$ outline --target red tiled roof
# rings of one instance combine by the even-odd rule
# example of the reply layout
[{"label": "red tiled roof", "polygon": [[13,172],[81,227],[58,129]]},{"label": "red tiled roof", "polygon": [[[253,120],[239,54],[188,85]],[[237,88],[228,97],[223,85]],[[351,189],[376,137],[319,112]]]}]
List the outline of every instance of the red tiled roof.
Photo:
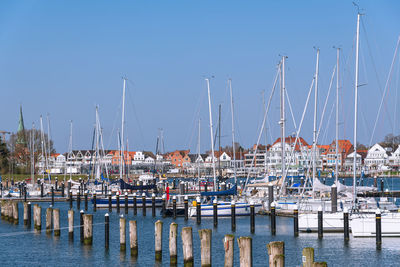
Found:
[{"label": "red tiled roof", "polygon": [[[307,146],[309,147],[308,143],[301,137],[299,137],[297,141],[296,148],[295,146],[295,151],[299,151],[300,149],[300,145],[303,146]],[[292,136],[288,136],[290,137],[285,137],[285,143],[289,144],[293,144],[296,140],[296,137]],[[274,145],[281,142],[281,138],[279,138],[272,144]]]}]

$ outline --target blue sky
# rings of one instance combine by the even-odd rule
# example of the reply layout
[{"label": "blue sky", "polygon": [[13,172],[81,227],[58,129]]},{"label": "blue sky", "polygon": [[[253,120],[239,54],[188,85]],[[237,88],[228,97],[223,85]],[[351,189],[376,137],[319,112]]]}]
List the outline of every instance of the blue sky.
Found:
[{"label": "blue sky", "polygon": [[[126,123],[127,136],[130,150],[154,150],[159,127],[164,129],[165,147],[167,151],[189,148],[195,152],[197,139],[197,120],[201,118],[201,146],[203,151],[210,148],[205,77],[212,76],[211,84],[214,125],[218,120],[218,104],[222,105],[222,145],[231,144],[229,95],[226,85],[227,78],[232,78],[238,141],[245,147],[255,144],[263,113],[262,91],[269,96],[280,55],[288,55],[286,78],[287,88],[297,123],[300,119],[314,71],[316,54],[314,47],[320,47],[320,89],[318,109],[321,114],[333,68],[336,63],[336,52],[333,46],[340,46],[342,50],[341,68],[342,80],[340,112],[340,138],[353,139],[354,65],[354,51],[357,11],[351,1],[106,1],[0,1],[0,85],[2,98],[1,113],[1,130],[17,131],[19,105],[22,103],[26,128],[31,128],[32,122],[39,126],[39,116],[49,114],[51,127],[51,135],[59,152],[65,152],[68,147],[70,119],[74,122],[73,149],[90,148],[96,108],[98,104],[106,148],[116,148],[121,110],[122,76],[128,77]],[[360,58],[360,83],[367,85],[360,87],[360,110],[359,141],[367,145],[370,141],[372,130],[400,31],[400,2],[394,1],[359,1],[363,10]],[[397,101],[399,60],[397,57],[394,71],[373,141],[380,141],[386,133],[400,134],[399,130]],[[320,137],[320,143],[330,143],[334,137],[334,112],[329,121],[334,93],[333,87]],[[269,116],[268,143],[279,137],[278,119],[279,102],[276,94]],[[310,105],[301,135],[310,143],[312,142],[312,105]],[[288,133],[293,133],[294,129],[288,112]]]}]

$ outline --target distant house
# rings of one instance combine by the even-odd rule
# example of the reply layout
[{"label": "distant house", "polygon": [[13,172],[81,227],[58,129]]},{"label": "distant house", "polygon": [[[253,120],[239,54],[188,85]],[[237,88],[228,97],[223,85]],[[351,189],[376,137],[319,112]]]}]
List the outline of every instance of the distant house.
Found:
[{"label": "distant house", "polygon": [[334,168],[336,165],[336,161],[337,159],[338,166],[341,168],[345,167],[344,166],[345,160],[350,153],[354,151],[354,150],[353,146],[349,140],[338,140],[338,158],[336,159],[336,140],[334,140],[329,146],[326,155],[326,167],[329,168]]},{"label": "distant house", "polygon": [[171,164],[175,166],[176,167],[183,168],[181,167],[188,166],[191,162],[189,155],[190,151],[191,150],[176,150],[176,151],[168,153],[167,152],[166,159],[171,162]]},{"label": "distant house", "polygon": [[387,165],[389,160],[389,156],[387,150],[377,143],[378,144],[373,145],[368,151],[368,153],[364,161],[366,167],[370,170],[377,170],[381,166]]}]

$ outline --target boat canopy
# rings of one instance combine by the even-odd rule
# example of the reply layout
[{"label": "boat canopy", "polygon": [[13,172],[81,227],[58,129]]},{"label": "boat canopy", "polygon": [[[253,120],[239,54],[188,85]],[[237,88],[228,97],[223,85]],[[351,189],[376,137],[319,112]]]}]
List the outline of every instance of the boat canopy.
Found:
[{"label": "boat canopy", "polygon": [[237,185],[234,185],[233,187],[227,190],[219,191],[201,192],[201,196],[222,196],[233,195],[237,194]]},{"label": "boat canopy", "polygon": [[121,189],[138,190],[147,190],[156,189],[156,185],[155,184],[143,185],[131,185],[127,183],[121,179],[120,180],[120,187]]}]

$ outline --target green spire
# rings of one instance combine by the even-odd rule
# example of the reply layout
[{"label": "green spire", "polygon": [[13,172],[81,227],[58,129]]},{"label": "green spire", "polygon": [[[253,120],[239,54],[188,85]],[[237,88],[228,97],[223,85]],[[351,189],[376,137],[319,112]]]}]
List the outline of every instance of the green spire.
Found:
[{"label": "green spire", "polygon": [[23,118],[22,109],[22,104],[20,107],[20,113],[18,129],[17,134],[17,144],[27,145],[26,144],[25,135],[25,131]]}]

